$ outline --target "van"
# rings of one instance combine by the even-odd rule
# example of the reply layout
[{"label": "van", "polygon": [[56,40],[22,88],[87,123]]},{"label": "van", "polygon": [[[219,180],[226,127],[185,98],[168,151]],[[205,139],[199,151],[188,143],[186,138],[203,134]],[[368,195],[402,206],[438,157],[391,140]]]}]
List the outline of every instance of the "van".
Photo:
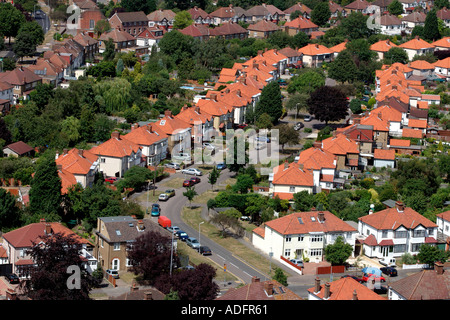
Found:
[{"label": "van", "polygon": [[159,216],[158,220],[158,224],[164,228],[172,227],[171,226],[171,221],[168,217],[164,216]]},{"label": "van", "polygon": [[397,259],[393,258],[386,257],[382,259],[378,262],[381,264],[385,266],[391,267],[395,267],[396,265],[396,260]]}]

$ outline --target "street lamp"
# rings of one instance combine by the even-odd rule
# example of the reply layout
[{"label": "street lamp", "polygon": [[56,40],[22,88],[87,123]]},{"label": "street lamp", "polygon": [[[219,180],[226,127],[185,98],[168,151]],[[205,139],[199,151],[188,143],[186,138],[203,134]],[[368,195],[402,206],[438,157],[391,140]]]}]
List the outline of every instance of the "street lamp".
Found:
[{"label": "street lamp", "polygon": [[[200,227],[202,223],[203,225],[204,221],[203,221],[199,223],[199,244],[201,247],[200,236],[201,236],[200,231]],[[199,250],[200,252],[200,247]]]}]

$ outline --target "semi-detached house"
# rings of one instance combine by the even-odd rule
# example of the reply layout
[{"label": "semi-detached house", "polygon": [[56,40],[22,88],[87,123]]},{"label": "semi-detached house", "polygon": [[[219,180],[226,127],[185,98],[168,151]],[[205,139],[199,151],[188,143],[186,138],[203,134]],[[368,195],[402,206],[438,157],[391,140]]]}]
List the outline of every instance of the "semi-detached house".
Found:
[{"label": "semi-detached house", "polygon": [[324,248],[328,245],[334,243],[339,236],[343,237],[344,242],[350,244],[354,250],[357,231],[356,229],[333,214],[327,211],[310,211],[308,212],[297,212],[265,223],[253,231],[252,242],[255,247],[261,250],[266,254],[272,253],[274,259],[281,260],[281,257],[288,259],[293,259],[295,258],[304,260],[308,258],[310,262],[318,262],[323,260],[324,252]]}]

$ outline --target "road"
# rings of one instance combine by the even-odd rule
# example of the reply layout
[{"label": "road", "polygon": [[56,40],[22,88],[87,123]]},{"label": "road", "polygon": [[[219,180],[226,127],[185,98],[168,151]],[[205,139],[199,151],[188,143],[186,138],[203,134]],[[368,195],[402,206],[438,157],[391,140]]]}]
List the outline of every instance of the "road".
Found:
[{"label": "road", "polygon": [[[176,195],[165,202],[159,202],[161,207],[161,214],[171,219],[172,225],[176,225],[186,232],[190,236],[199,239],[201,244],[209,247],[213,253],[209,258],[215,263],[220,266],[227,265],[227,272],[232,274],[238,278],[243,283],[250,283],[253,276],[259,277],[262,280],[269,279],[268,275],[264,274],[233,254],[225,248],[208,238],[200,232],[200,238],[198,228],[193,228],[182,221],[181,214],[183,207],[187,205],[188,199],[182,194],[186,189],[180,185],[180,187],[175,189]],[[200,176],[201,182],[195,185],[195,189],[198,194],[202,194],[212,187],[208,182],[208,175]],[[222,171],[217,183],[218,184],[234,175],[227,169]],[[180,171],[170,177],[170,179],[183,178],[188,179],[193,176],[182,174]],[[151,208],[152,202],[147,205]]]},{"label": "road", "polygon": [[42,28],[45,34],[50,30],[51,24],[50,20],[47,14],[42,10],[36,10],[35,15],[35,20]]}]

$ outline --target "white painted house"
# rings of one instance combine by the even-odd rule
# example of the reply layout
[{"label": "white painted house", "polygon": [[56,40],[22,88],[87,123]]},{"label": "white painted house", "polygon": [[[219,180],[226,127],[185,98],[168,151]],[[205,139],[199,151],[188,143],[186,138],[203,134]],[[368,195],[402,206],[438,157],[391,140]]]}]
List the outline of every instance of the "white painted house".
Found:
[{"label": "white painted house", "polygon": [[441,231],[445,236],[450,237],[450,211],[446,211],[442,213],[441,213],[436,216],[436,224],[438,225],[438,229],[440,233]]},{"label": "white painted house", "polygon": [[392,258],[401,257],[404,253],[418,254],[421,245],[426,244],[436,244],[438,225],[437,225],[414,210],[404,206],[403,202],[397,202],[395,207],[386,209],[375,213],[369,212],[370,214],[359,218],[358,227],[358,232],[363,238],[363,246],[365,255],[372,258]]},{"label": "white painted house", "polygon": [[269,255],[273,254],[274,259],[281,260],[281,257],[288,259],[304,259],[308,258],[310,262],[318,262],[323,260],[324,248],[328,245],[334,243],[336,239],[340,236],[344,239],[344,242],[350,244],[354,249],[357,230],[333,214],[327,211],[312,211],[308,212],[301,212],[295,213],[270,221],[253,230],[252,242],[254,246]]}]

